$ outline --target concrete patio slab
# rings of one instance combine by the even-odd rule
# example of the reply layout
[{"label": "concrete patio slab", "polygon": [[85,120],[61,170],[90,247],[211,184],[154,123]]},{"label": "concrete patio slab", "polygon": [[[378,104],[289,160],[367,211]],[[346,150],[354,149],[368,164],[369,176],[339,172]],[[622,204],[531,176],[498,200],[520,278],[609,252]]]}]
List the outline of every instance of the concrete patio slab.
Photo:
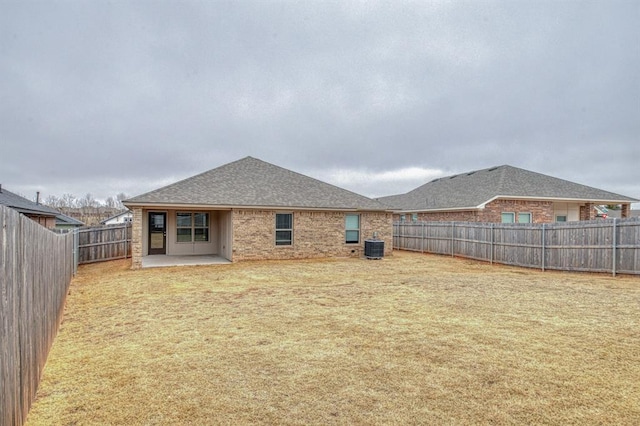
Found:
[{"label": "concrete patio slab", "polygon": [[142,268],[177,266],[200,265],[231,264],[230,261],[222,257],[214,255],[151,255],[142,257]]}]

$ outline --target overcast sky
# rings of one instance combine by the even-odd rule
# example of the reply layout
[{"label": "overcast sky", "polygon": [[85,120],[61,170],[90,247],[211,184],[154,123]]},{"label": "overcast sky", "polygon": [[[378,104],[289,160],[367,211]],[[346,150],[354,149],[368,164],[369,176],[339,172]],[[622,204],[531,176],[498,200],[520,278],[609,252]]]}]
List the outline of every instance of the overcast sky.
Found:
[{"label": "overcast sky", "polygon": [[123,192],[132,196],[250,155],[371,197],[404,193],[436,177],[508,164],[640,199],[640,1],[391,1],[185,1],[0,1],[0,182],[5,188],[30,197],[90,193],[99,200]]}]

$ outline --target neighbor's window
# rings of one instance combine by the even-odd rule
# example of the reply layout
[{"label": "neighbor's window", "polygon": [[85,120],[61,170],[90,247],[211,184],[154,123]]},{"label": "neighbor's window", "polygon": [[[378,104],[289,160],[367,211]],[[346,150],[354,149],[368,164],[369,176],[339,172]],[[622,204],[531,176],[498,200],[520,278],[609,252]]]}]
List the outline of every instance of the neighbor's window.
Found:
[{"label": "neighbor's window", "polygon": [[400,215],[400,220],[401,222],[405,222],[406,220],[406,216],[407,215],[404,214]]},{"label": "neighbor's window", "polygon": [[177,213],[176,219],[177,235],[177,242],[181,243],[188,242],[209,242],[209,213]]},{"label": "neighbor's window", "polygon": [[360,219],[359,221],[360,216],[356,214],[347,214],[345,223],[346,235],[345,242],[351,244],[355,243],[359,243],[360,223]]},{"label": "neighbor's window", "polygon": [[531,223],[532,221],[532,214],[530,213],[518,213],[518,223]]},{"label": "neighbor's window", "polygon": [[567,222],[567,216],[565,215],[560,215],[556,216],[556,222]]},{"label": "neighbor's window", "polygon": [[276,222],[275,241],[276,245],[292,245],[293,223],[293,213],[276,213]]},{"label": "neighbor's window", "polygon": [[417,222],[418,218],[418,214],[417,213],[413,213],[412,216],[412,222]]},{"label": "neighbor's window", "polygon": [[515,221],[515,213],[509,212],[503,212],[501,215],[501,219],[502,223],[514,223]]}]

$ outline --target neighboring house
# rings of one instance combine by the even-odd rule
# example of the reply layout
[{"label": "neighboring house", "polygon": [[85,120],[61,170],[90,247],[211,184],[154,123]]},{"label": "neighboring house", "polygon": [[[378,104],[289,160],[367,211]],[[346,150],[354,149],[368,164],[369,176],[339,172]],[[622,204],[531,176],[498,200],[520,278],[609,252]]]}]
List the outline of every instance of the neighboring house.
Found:
[{"label": "neighboring house", "polygon": [[[609,209],[607,213],[607,218],[611,219],[614,218],[621,218],[621,210],[615,210]],[[628,217],[640,218],[640,210],[634,209],[632,209]]]},{"label": "neighboring house", "polygon": [[232,261],[260,259],[285,259],[342,256],[356,256],[362,254],[364,242],[375,235],[386,243],[384,249],[386,255],[392,251],[392,212],[385,205],[369,198],[251,157],[242,159],[153,191],[126,200],[122,203],[133,212],[132,247],[133,268],[142,267],[142,257],[155,254],[168,255],[207,254],[218,255]]},{"label": "neighboring house", "polygon": [[621,217],[630,216],[630,205],[638,200],[621,195],[507,165],[485,169],[435,179],[405,194],[383,197],[377,199],[394,209],[394,220],[449,221],[459,221],[501,223],[544,223],[595,219],[597,212],[595,206],[612,204],[621,205]]},{"label": "neighboring house", "polygon": [[23,197],[13,193],[5,189],[0,185],[0,204],[11,208],[26,216],[49,229],[55,228],[56,224],[56,217],[62,213],[54,209],[36,202],[31,201]]},{"label": "neighboring house", "polygon": [[132,222],[133,214],[130,210],[124,210],[100,222],[100,224],[105,225],[112,225],[119,224],[128,223]]},{"label": "neighboring house", "polygon": [[62,230],[69,229],[73,229],[81,227],[86,225],[84,223],[76,219],[61,213],[56,216],[56,224],[54,228]]}]

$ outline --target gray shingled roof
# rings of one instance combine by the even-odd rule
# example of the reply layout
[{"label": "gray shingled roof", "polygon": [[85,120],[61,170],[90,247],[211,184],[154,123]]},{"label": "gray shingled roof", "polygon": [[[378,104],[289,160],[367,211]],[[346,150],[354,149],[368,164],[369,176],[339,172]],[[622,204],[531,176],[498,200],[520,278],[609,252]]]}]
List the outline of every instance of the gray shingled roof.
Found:
[{"label": "gray shingled roof", "polygon": [[580,200],[602,204],[612,204],[634,202],[639,200],[621,195],[507,165],[506,165],[435,179],[405,194],[382,197],[377,199],[397,211],[418,211],[460,209],[466,208],[475,209],[497,197],[504,198],[531,198],[569,200]]},{"label": "gray shingled roof", "polygon": [[23,197],[9,191],[4,188],[0,189],[0,205],[4,205],[12,208],[23,214],[34,214],[46,216],[56,216],[60,214],[60,212],[47,206],[33,202]]},{"label": "gray shingled roof", "polygon": [[56,216],[56,225],[78,226],[84,226],[85,224],[81,221],[61,213]]},{"label": "gray shingled roof", "polygon": [[178,204],[216,206],[240,206],[287,208],[353,209],[362,210],[389,210],[384,204],[372,199],[252,157],[247,157],[150,192],[134,197],[123,202],[126,206],[156,204],[165,205]]}]

